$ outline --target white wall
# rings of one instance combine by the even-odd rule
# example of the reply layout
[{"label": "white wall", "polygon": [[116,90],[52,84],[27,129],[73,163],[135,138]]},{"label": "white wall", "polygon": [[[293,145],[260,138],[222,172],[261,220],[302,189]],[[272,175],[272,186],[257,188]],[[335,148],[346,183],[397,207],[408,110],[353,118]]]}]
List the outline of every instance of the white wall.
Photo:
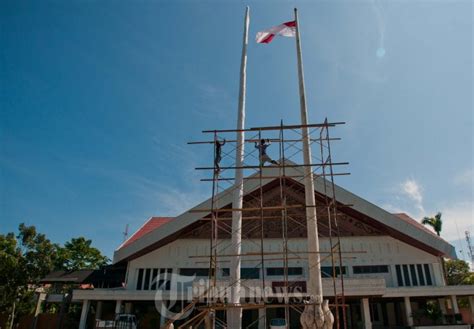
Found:
[{"label": "white wall", "polygon": [[[347,276],[360,278],[365,277],[384,277],[388,286],[397,286],[395,270],[395,264],[430,264],[434,285],[444,285],[438,258],[428,253],[388,236],[379,236],[375,237],[341,237],[342,251],[361,252],[343,254],[344,259],[343,264],[348,267]],[[209,255],[209,241],[204,239],[180,239],[131,261],[128,266],[127,289],[135,289],[137,272],[139,268],[172,268],[176,274],[180,268],[205,268],[209,266],[208,257],[198,258],[192,258],[188,256],[196,256]],[[352,274],[353,265],[394,265],[389,267],[390,273],[386,274]],[[265,252],[275,252],[282,251],[282,239],[266,239],[264,248]],[[306,239],[290,239],[289,244],[289,249],[296,252],[307,250]],[[243,240],[242,253],[260,251],[259,240]],[[300,259],[289,260],[289,267],[303,267],[305,276],[307,270],[306,253],[299,253]],[[242,267],[261,267],[259,255],[258,257],[243,257]],[[265,267],[282,267],[283,261],[279,260],[275,261],[265,260]],[[329,251],[329,239],[321,237],[320,242],[322,251]],[[220,245],[223,251],[218,254],[228,254],[230,241],[226,240]],[[330,266],[331,262],[329,258],[322,262],[322,266]],[[222,262],[221,267],[226,268],[230,267],[230,262]],[[282,255],[270,255],[265,258],[282,258]],[[291,277],[292,280],[304,279],[304,277]],[[298,257],[289,252],[289,258]],[[219,260],[227,261],[231,258],[219,258]],[[272,277],[268,279],[278,279],[278,277]]]}]

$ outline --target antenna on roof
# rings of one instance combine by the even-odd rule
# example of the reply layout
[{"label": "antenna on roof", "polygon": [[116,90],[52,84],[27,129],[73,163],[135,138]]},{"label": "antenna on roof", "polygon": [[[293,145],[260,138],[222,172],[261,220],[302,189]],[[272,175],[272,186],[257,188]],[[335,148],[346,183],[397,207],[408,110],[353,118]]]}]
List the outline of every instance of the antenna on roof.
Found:
[{"label": "antenna on roof", "polygon": [[126,224],[125,229],[123,233],[123,241],[125,242],[127,240],[128,236],[129,224]]}]

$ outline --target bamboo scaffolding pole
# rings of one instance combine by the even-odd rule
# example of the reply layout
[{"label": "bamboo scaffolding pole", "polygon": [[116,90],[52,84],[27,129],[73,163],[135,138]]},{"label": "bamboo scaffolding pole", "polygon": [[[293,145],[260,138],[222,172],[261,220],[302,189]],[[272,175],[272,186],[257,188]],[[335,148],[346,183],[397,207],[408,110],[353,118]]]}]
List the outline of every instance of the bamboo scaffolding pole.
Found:
[{"label": "bamboo scaffolding pole", "polygon": [[[312,163],[310,164],[303,164],[285,165],[286,168],[311,167],[319,167],[325,165],[329,165],[329,163]],[[221,170],[234,169],[258,169],[261,167],[257,165],[249,165],[247,166],[236,166],[220,167]],[[215,167],[196,167],[195,170],[215,170]],[[330,165],[336,166],[343,165],[349,165],[349,162],[338,162],[336,163],[331,163]],[[269,166],[264,168],[279,168],[282,166],[280,165],[273,165]]]},{"label": "bamboo scaffolding pole", "polygon": [[301,208],[305,208],[305,206],[303,205],[290,205],[288,206],[270,206],[259,208],[260,207],[248,208],[229,208],[213,209],[207,208],[209,209],[195,209],[188,211],[191,213],[202,213],[202,212],[206,213],[213,212],[217,213],[226,212],[232,212],[239,211],[237,212],[254,211],[261,211],[259,210],[268,211],[272,211],[286,209]]},{"label": "bamboo scaffolding pole", "polygon": [[[260,309],[262,308],[267,309],[282,308],[286,306],[292,307],[297,306],[305,307],[303,306],[307,305],[317,305],[314,303],[304,303],[300,303],[276,304],[253,304],[249,303],[235,304],[217,304],[213,305],[211,309],[216,310],[224,310],[228,308],[254,309]],[[203,310],[209,307],[203,306],[199,306],[195,309]],[[301,295],[305,295],[308,293],[298,293]],[[334,307],[334,304],[329,304],[330,307]],[[347,304],[343,307],[348,307],[349,305]]]},{"label": "bamboo scaffolding pole", "polygon": [[329,126],[330,127],[336,127],[334,126],[345,124],[345,122],[332,122],[330,123],[305,124],[298,125],[272,126],[268,126],[256,127],[244,129],[234,129],[212,130],[203,130],[202,133],[218,133],[233,132],[258,131],[277,130],[284,129],[286,130],[291,129],[289,130],[304,128],[320,128]]},{"label": "bamboo scaffolding pole", "polygon": [[[220,255],[216,256],[220,258],[222,257],[249,256],[259,256],[262,254],[259,252],[253,252],[251,253],[232,254]],[[330,254],[334,252],[332,251],[289,251],[290,253],[305,254]],[[365,251],[341,251],[342,254],[364,254],[367,252]],[[263,255],[280,255],[285,254],[285,252],[264,252]],[[196,255],[192,256],[188,256],[188,258],[208,258],[211,256],[209,255]]]},{"label": "bamboo scaffolding pole", "polygon": [[[302,140],[300,139],[280,139],[271,138],[267,139],[264,139],[274,143],[282,143],[299,142]],[[189,145],[209,144],[213,144],[216,142],[212,141],[192,141],[186,143]],[[245,142],[250,143],[260,142],[260,140],[256,139],[245,139]],[[235,140],[230,140],[226,139],[226,143],[236,143],[239,141]],[[311,141],[314,142],[320,141],[321,142],[325,140],[323,139],[318,139],[312,138]],[[340,138],[334,137],[330,139],[336,141],[338,141],[342,139]]]},{"label": "bamboo scaffolding pole", "polygon": [[[284,177],[276,176],[264,176],[261,178],[265,179],[269,179],[290,178],[304,178],[304,175],[290,175],[288,176],[282,176]],[[235,179],[231,177],[227,177],[229,178],[219,178],[216,180],[223,181],[232,181]],[[346,172],[342,173],[334,173],[334,176],[343,176],[350,175],[350,173]],[[255,180],[259,179],[258,177],[250,176],[249,177],[245,177],[244,180]],[[319,177],[327,177],[331,175],[327,174],[315,174],[312,176]],[[205,179],[200,179],[200,181],[212,181],[215,179],[211,178],[203,178]]]},{"label": "bamboo scaffolding pole", "polygon": [[[307,260],[300,257],[290,257],[284,258],[286,257],[276,258],[266,258],[264,254],[264,260],[267,261],[276,261],[293,260]],[[353,260],[358,258],[354,256],[344,256],[340,257],[335,255],[335,259],[349,259]],[[261,265],[261,259],[246,259],[245,262],[258,262],[260,263],[256,265]],[[193,263],[198,264],[209,264],[209,262],[207,261],[196,261]],[[217,260],[216,263],[230,263],[230,260]],[[261,257],[261,255],[256,255],[252,257]]]},{"label": "bamboo scaffolding pole", "polygon": [[[237,211],[244,212],[258,211],[262,210],[258,207],[252,207],[250,208],[228,208],[214,209],[210,208],[200,209],[193,209],[188,211],[191,213],[212,213],[210,212],[219,213],[224,213]],[[296,205],[274,206],[261,207],[265,211],[272,211],[289,209],[306,208],[325,208],[325,206],[320,206],[316,205],[312,206],[311,205],[307,206],[300,204]],[[232,219],[229,217],[222,217],[215,220],[227,220]],[[349,204],[348,205],[344,205],[341,207],[353,207],[353,205]],[[204,217],[202,220],[206,220]],[[261,217],[256,217],[259,218]]]}]

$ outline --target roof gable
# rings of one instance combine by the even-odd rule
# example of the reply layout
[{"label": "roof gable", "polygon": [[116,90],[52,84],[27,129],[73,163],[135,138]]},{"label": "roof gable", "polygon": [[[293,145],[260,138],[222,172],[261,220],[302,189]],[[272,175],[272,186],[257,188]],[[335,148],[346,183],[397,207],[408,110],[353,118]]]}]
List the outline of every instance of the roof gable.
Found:
[{"label": "roof gable", "polygon": [[163,225],[169,222],[174,218],[172,217],[151,217],[131,236],[117,248],[117,250],[125,247],[138,240],[142,238],[147,234],[157,229]]},{"label": "roof gable", "polygon": [[[427,229],[412,219],[402,218],[388,212],[335,184],[336,201],[341,204],[353,205],[346,208],[346,213],[356,218],[363,223],[369,223],[376,229],[380,229],[401,240],[433,254],[456,258],[454,247],[442,239],[434,235]],[[191,230],[200,226],[203,218],[207,215],[202,210],[211,208],[211,198],[207,200],[164,224],[160,225],[160,229],[155,229],[116,250],[114,257],[114,263],[137,257],[162,246],[177,238],[186,230]],[[285,170],[287,176],[293,176],[292,180],[303,185],[303,176],[302,168],[296,167],[290,167]],[[244,196],[260,189],[260,181],[256,179],[245,179],[244,184]],[[330,191],[331,187],[328,181],[320,177],[315,177],[315,192],[324,195],[325,190]],[[215,197],[220,200],[221,207],[232,203],[232,187],[223,191]],[[263,167],[262,177],[278,177],[280,171],[278,167]],[[274,181],[274,178],[262,178],[262,186],[266,186]],[[285,162],[292,164],[289,160]],[[257,173],[252,176],[260,175]]]}]

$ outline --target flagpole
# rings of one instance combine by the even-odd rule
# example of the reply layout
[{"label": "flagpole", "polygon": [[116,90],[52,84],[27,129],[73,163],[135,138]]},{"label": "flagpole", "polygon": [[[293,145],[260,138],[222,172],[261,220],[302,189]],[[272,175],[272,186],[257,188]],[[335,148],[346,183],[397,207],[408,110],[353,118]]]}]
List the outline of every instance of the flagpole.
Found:
[{"label": "flagpole", "polygon": [[[246,81],[247,52],[248,40],[249,18],[249,7],[247,6],[245,11],[244,28],[242,51],[241,60],[240,77],[237,127],[236,140],[237,138],[236,157],[235,184],[233,194],[233,209],[243,209],[243,168],[245,138],[243,129],[245,125],[245,113]],[[240,304],[241,292],[241,284],[240,280],[241,268],[241,256],[236,256],[231,259],[230,273],[231,291],[230,302],[233,304]],[[242,211],[234,211],[232,214],[232,226],[231,249],[234,255],[241,255],[242,223]],[[241,329],[242,309],[238,308],[229,308],[228,313],[228,328]]]},{"label": "flagpole", "polygon": [[323,299],[319,247],[319,243],[317,221],[317,216],[315,204],[315,194],[313,176],[311,164],[311,159],[310,136],[307,125],[308,121],[303,68],[300,33],[297,8],[294,8],[296,28],[296,40],[299,86],[300,110],[302,128],[303,156],[305,166],[304,171],[305,198],[306,204],[308,263],[309,272],[308,285],[308,294],[312,297],[316,298],[316,303],[321,304]]}]

